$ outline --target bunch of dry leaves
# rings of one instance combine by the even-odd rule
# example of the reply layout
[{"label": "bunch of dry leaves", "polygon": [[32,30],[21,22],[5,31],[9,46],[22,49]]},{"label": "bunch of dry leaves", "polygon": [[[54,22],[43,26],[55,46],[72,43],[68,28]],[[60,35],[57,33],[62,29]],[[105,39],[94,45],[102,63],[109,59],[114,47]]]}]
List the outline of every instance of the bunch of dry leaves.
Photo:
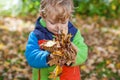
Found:
[{"label": "bunch of dry leaves", "polygon": [[49,40],[45,42],[40,45],[42,48],[43,49],[49,51],[51,53],[49,57],[51,58],[49,59],[48,64],[51,66],[56,65],[56,67],[52,73],[50,74],[49,78],[54,78],[52,79],[56,80],[56,77],[59,76],[62,71],[62,66],[64,65],[69,66],[75,62],[75,58],[76,56],[77,50],[71,42],[70,40],[72,35],[70,34],[64,34],[62,31],[61,34],[56,35],[56,38],[53,40]]}]

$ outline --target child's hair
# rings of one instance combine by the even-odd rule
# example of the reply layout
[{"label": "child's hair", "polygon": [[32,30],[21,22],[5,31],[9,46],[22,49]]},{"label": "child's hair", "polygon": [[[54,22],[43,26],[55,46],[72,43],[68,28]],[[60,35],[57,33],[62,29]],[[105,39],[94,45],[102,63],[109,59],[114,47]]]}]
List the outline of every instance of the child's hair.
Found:
[{"label": "child's hair", "polygon": [[40,13],[41,17],[43,17],[45,19],[49,19],[56,23],[59,22],[65,22],[67,18],[68,20],[70,18],[73,11],[73,1],[71,0],[41,0],[41,8]]}]

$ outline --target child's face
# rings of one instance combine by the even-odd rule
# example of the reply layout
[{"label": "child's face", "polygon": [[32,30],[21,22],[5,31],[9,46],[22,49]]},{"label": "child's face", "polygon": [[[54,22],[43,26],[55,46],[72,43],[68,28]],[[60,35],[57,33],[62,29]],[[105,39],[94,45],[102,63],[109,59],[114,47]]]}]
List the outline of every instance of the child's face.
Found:
[{"label": "child's face", "polygon": [[60,22],[59,23],[55,23],[49,20],[46,20],[46,25],[48,30],[54,34],[58,34],[58,32],[62,30],[63,32],[63,33],[67,34],[68,32],[68,18],[64,23]]}]

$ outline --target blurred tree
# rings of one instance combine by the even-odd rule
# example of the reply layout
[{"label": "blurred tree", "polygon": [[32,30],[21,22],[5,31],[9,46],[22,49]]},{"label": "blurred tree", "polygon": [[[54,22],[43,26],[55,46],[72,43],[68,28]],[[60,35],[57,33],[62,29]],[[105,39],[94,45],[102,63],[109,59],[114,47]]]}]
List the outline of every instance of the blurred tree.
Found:
[{"label": "blurred tree", "polygon": [[74,0],[75,12],[75,13],[79,14],[92,16],[95,15],[103,16],[110,17],[119,17],[120,11],[120,5],[119,7],[120,3],[120,0]]},{"label": "blurred tree", "polygon": [[21,14],[26,16],[26,14],[29,15],[35,15],[39,12],[40,6],[40,0],[23,0],[23,6]]}]

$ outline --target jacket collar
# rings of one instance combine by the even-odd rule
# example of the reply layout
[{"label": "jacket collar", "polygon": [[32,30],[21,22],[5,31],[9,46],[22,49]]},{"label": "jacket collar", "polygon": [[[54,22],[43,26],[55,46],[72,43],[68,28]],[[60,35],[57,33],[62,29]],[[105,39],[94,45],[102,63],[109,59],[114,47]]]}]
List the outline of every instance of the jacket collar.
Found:
[{"label": "jacket collar", "polygon": [[40,23],[41,17],[39,17],[36,22],[35,29],[42,31],[41,32],[53,34],[49,31],[47,31],[49,30]]}]

